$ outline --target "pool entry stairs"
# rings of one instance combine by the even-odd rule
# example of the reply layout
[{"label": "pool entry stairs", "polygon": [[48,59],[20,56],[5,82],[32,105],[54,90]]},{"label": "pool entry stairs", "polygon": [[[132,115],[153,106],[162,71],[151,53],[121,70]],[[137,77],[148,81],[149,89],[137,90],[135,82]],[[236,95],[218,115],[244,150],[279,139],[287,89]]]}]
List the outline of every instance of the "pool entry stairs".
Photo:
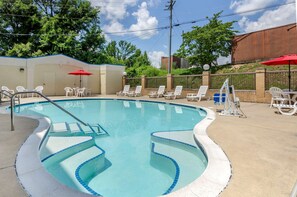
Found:
[{"label": "pool entry stairs", "polygon": [[50,173],[56,177],[60,177],[61,181],[68,186],[72,188],[92,194],[97,195],[97,193],[88,187],[88,182],[95,176],[106,168],[106,164],[105,151],[103,150],[95,144],[93,137],[87,136],[82,137],[80,136],[63,137],[59,136],[49,136],[43,148],[43,152],[39,153],[43,164],[47,169]]},{"label": "pool entry stairs", "polygon": [[[197,145],[193,138],[193,131],[170,131],[166,132],[156,132],[151,134],[151,158],[152,160],[156,159],[160,161],[162,159],[164,164],[160,165],[152,166],[170,175],[173,180],[172,184],[164,194],[167,194],[180,188],[180,185],[184,185],[184,183],[189,183],[193,181],[198,176],[191,176],[191,174],[199,174],[203,172],[204,168],[199,169],[199,166],[207,166],[207,160],[198,150]],[[197,163],[202,164],[197,166]],[[199,159],[203,157],[205,159]],[[189,162],[183,162],[187,160]],[[152,164],[155,162],[151,162]]]},{"label": "pool entry stairs", "polygon": [[76,122],[69,123],[67,122],[60,122],[58,123],[52,123],[52,126],[50,132],[50,136],[104,136],[108,135],[107,131],[104,129],[98,124],[92,125],[90,124],[84,125],[80,123]]}]

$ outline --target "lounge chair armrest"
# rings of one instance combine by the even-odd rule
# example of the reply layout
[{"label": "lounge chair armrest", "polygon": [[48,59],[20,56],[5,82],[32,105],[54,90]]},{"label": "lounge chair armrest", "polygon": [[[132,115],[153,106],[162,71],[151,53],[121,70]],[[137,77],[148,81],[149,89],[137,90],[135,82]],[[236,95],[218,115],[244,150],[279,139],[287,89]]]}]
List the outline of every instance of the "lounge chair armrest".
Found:
[{"label": "lounge chair armrest", "polygon": [[188,92],[187,97],[190,96],[191,97],[192,96],[196,96],[198,94],[193,93],[189,93]]}]

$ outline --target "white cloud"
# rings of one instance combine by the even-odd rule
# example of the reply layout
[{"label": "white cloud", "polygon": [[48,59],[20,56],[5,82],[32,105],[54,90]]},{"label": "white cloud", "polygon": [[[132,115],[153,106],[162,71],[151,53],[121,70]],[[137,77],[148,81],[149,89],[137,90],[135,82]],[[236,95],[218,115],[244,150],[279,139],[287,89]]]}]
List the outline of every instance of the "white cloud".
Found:
[{"label": "white cloud", "polygon": [[100,7],[101,14],[105,15],[106,19],[111,20],[120,20],[129,15],[128,11],[127,13],[127,8],[133,6],[135,6],[138,0],[120,0],[122,1],[116,0],[104,0],[100,1],[96,0],[91,0],[92,5]]},{"label": "white cloud", "polygon": [[[266,7],[275,3],[278,0],[234,0],[236,1],[232,1],[230,5],[230,9],[232,9],[237,13],[245,12],[246,11],[253,10]],[[252,13],[246,13],[243,15],[254,14]]]},{"label": "white cloud", "polygon": [[[125,28],[123,24],[120,21],[124,20],[126,16],[132,16],[127,10],[129,7],[133,7],[137,5],[138,0],[122,0],[121,2],[118,0],[104,0],[100,1],[96,0],[91,0],[92,6],[99,6],[102,14],[108,22],[103,27],[104,32],[125,32],[121,34],[114,34],[120,36],[129,34],[134,35],[142,39],[148,39],[158,33],[155,29],[158,25],[158,21],[156,17],[150,16],[150,11],[149,13],[148,7],[153,7],[158,5],[161,0],[147,0],[147,2],[142,2],[137,11],[131,14],[136,18],[137,23],[130,25],[130,28]],[[144,29],[153,29],[149,31],[140,31]],[[131,31],[133,32],[126,32]]]},{"label": "white cloud", "polygon": [[[263,13],[264,14],[257,19],[257,20],[253,21],[246,17],[247,16],[241,17],[243,18],[238,21],[239,26],[246,32],[251,32],[260,30],[279,26],[291,23],[294,23],[296,20],[296,11],[295,6],[292,6],[292,4],[288,4],[280,7],[274,10],[270,10]],[[288,0],[287,2],[287,3],[292,1]]]},{"label": "white cloud", "polygon": [[[148,11],[148,7],[146,2],[143,2],[137,11],[137,12],[132,13],[133,16],[137,18],[137,23],[130,26],[129,30],[132,31],[136,31],[132,33],[142,39],[148,39],[150,38],[157,33],[157,30],[155,30],[154,27],[155,29],[158,25],[158,20],[154,17],[150,16],[150,12]],[[144,30],[142,29],[154,29],[149,31],[138,31],[140,30]]]},{"label": "white cloud", "polygon": [[148,58],[149,58],[151,62],[154,67],[159,68],[161,67],[161,58],[162,56],[166,56],[165,52],[161,51],[151,51],[153,52],[148,52]]},{"label": "white cloud", "polygon": [[232,63],[231,62],[231,55],[230,55],[227,57],[220,56],[217,60],[218,65],[223,65]]},{"label": "white cloud", "polygon": [[154,7],[158,6],[161,2],[161,0],[148,0],[147,3],[149,7]]},{"label": "white cloud", "polygon": [[[111,21],[110,24],[106,25],[105,25],[101,28],[106,32],[124,32],[126,31],[123,25],[117,21],[115,20],[116,21]],[[116,34],[119,35],[123,35],[126,33],[119,33],[121,34]]]}]

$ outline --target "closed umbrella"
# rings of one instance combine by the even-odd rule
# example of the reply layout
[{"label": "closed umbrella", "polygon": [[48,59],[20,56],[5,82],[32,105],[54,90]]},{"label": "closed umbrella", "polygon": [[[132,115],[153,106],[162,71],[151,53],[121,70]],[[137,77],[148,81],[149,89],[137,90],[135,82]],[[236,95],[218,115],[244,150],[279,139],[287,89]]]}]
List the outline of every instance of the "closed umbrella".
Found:
[{"label": "closed umbrella", "polygon": [[80,77],[80,88],[81,86],[81,76],[83,75],[88,76],[93,74],[84,70],[77,70],[69,73],[67,74],[71,75],[79,75]]},{"label": "closed umbrella", "polygon": [[288,65],[289,67],[288,75],[289,85],[289,92],[291,89],[291,74],[290,65],[294,64],[297,65],[297,54],[289,54],[291,55],[286,55],[270,60],[262,62],[260,63],[262,64],[270,66],[275,65]]}]

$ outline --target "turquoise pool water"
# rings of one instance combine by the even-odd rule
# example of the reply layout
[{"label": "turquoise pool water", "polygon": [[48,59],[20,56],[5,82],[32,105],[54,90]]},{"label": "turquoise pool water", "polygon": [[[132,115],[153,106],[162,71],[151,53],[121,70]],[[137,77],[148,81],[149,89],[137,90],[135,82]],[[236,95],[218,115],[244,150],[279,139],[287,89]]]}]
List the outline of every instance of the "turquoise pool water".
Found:
[{"label": "turquoise pool water", "polygon": [[[82,191],[109,197],[134,197],[138,196],[147,197],[158,196],[169,193],[185,186],[200,176],[206,168],[207,160],[201,150],[191,141],[192,137],[192,130],[196,124],[202,120],[205,116],[206,112],[200,109],[162,103],[145,102],[121,100],[111,100],[95,99],[93,100],[82,100],[58,101],[57,103],[87,123],[94,125],[98,124],[107,131],[109,135],[99,136],[93,136],[94,145],[104,152],[104,160],[97,161],[104,167],[96,167],[96,161],[89,165],[89,176],[84,178],[84,184],[88,186],[79,186],[68,178],[76,176],[64,176],[69,172],[61,159],[55,159],[55,154],[51,158],[51,164],[46,164],[47,160],[43,161],[49,172],[57,179],[68,186]],[[21,114],[41,114],[49,117],[53,123],[59,123],[63,122],[72,123],[76,121],[49,103],[39,103],[35,104],[22,106],[18,109]],[[171,140],[161,137],[152,137],[152,133],[170,131],[167,135]],[[76,163],[73,161],[66,161],[69,163]],[[180,136],[179,132],[185,132]]]}]

